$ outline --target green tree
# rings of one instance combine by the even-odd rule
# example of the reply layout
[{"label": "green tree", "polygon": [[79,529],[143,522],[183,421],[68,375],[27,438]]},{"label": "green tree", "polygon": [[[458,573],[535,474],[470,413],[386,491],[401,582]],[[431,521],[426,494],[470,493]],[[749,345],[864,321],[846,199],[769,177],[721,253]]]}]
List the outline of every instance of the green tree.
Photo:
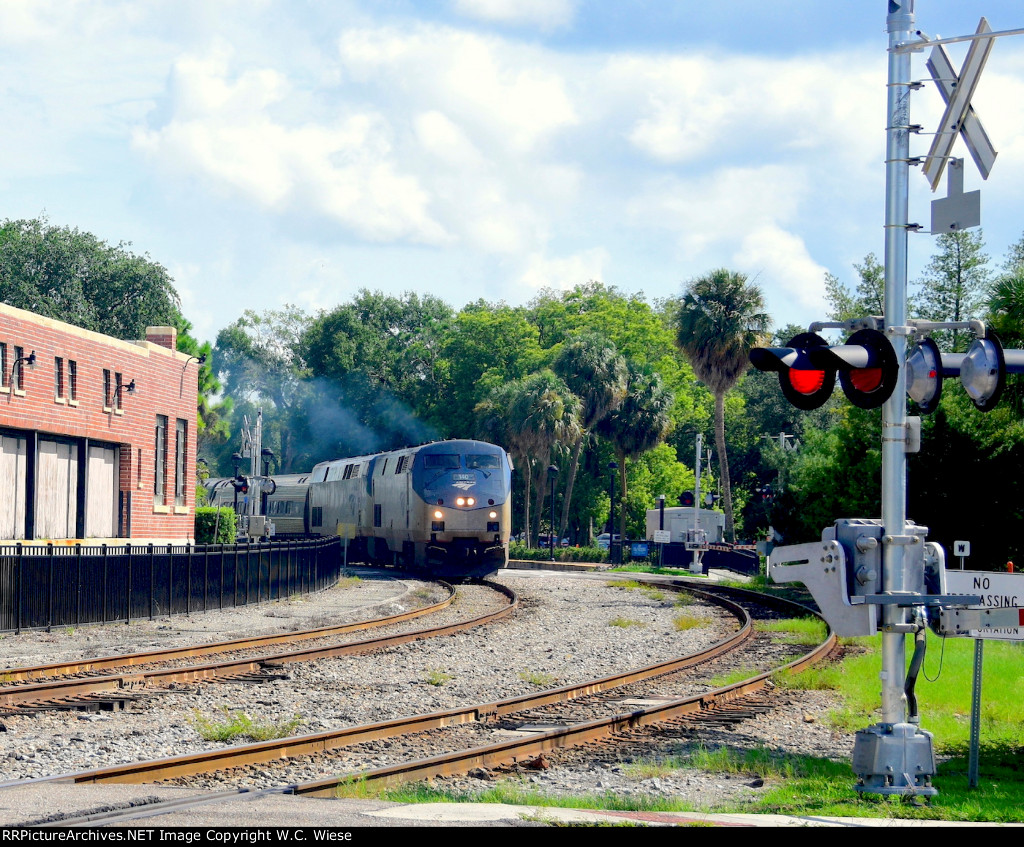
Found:
[{"label": "green tree", "polygon": [[[282,309],[257,313],[250,310],[219,333],[213,354],[218,374],[223,381],[225,393],[234,400],[232,430],[240,432],[243,415],[252,423],[258,410],[262,408],[264,445],[274,450],[280,472],[299,472],[310,467],[310,453],[301,416],[310,390],[301,339],[311,320],[308,315],[294,305],[287,305]],[[218,467],[223,475],[229,472],[229,449],[220,453]]]},{"label": "green tree", "polygon": [[[919,317],[938,322],[960,322],[979,317],[983,312],[985,295],[990,276],[987,257],[983,252],[982,231],[962,230],[940,235],[937,239],[938,250],[926,268],[915,301]],[[933,333],[940,346],[953,352],[964,352],[973,336],[968,330],[956,329]]]},{"label": "green tree", "polygon": [[453,310],[438,298],[409,293],[396,297],[363,289],[354,300],[317,316],[303,333],[300,346],[311,378],[316,379],[316,410],[310,409],[310,424],[315,433],[341,455],[395,448],[436,438],[441,434],[467,434],[473,420],[453,421],[441,390],[446,366],[442,352],[445,334]]},{"label": "green tree", "polygon": [[862,264],[854,266],[860,280],[852,292],[837,277],[830,273],[825,274],[826,298],[829,304],[828,319],[835,321],[844,321],[872,315],[879,316],[884,315],[885,270],[873,253],[867,255]]},{"label": "green tree", "polygon": [[727,534],[730,541],[735,540],[731,483],[725,436],[725,395],[733,388],[748,366],[748,354],[750,349],[760,343],[768,332],[770,320],[764,309],[763,295],[757,286],[748,282],[745,275],[724,269],[719,269],[689,282],[685,291],[678,314],[678,346],[693,368],[695,374],[713,394],[715,403],[715,440],[718,457]]},{"label": "green tree", "polygon": [[0,227],[0,302],[121,339],[132,340],[145,338],[146,326],[168,325],[183,329],[186,325],[180,311],[180,300],[167,269],[146,256],[131,254],[126,243],[111,246],[89,233],[66,227],[53,226],[44,218],[28,220],[5,220]]},{"label": "green tree", "polygon": [[581,403],[580,420],[580,436],[572,448],[572,456],[563,497],[563,503],[558,538],[564,537],[567,528],[574,486],[585,441],[599,423],[620,406],[626,396],[627,386],[627,371],[625,362],[611,342],[596,333],[587,332],[565,343],[553,364],[554,371],[562,377],[571,391],[578,397]]},{"label": "green tree", "polygon": [[540,367],[544,358],[539,346],[537,328],[529,322],[525,309],[503,304],[489,304],[482,300],[465,306],[448,326],[441,342],[441,383],[438,394],[445,398],[446,420],[448,427],[470,421],[475,407],[501,385],[523,378]]},{"label": "green tree", "polygon": [[[641,369],[629,362],[627,366],[626,394],[621,404],[597,424],[597,431],[611,443],[619,465],[620,498],[623,504],[627,504],[628,486],[628,474],[627,461],[638,457],[659,445],[667,435],[672,423],[670,412],[674,399],[672,393],[664,385],[659,374]],[[620,534],[626,538],[627,509],[623,508],[619,513]]]}]

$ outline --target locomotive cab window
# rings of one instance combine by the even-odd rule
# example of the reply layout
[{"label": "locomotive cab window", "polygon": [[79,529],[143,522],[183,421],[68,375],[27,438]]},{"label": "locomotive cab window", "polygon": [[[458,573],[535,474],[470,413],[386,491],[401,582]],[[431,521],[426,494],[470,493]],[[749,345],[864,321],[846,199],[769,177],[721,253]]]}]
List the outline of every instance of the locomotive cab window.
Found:
[{"label": "locomotive cab window", "polygon": [[460,466],[459,456],[456,454],[429,454],[425,456],[424,468],[429,469],[458,469]]},{"label": "locomotive cab window", "polygon": [[500,457],[496,455],[467,455],[467,468],[472,469],[501,469]]}]

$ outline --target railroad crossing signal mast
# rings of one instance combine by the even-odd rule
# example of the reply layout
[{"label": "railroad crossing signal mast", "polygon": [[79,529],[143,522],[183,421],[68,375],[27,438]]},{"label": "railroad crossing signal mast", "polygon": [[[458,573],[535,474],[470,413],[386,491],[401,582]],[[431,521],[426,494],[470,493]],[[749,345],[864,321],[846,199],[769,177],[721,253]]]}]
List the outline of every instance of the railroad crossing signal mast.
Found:
[{"label": "railroad crossing signal mast", "polygon": [[[882,634],[881,722],[857,733],[853,756],[858,791],[881,794],[930,795],[937,793],[931,782],[936,769],[931,734],[921,729],[913,687],[924,656],[926,625],[942,635],[967,635],[994,628],[1024,626],[1024,609],[981,609],[981,597],[946,593],[945,556],[942,546],[926,541],[927,530],[906,517],[906,454],[920,448],[920,419],[907,417],[907,393],[928,413],[937,406],[943,378],[959,375],[975,406],[985,412],[997,403],[1007,373],[1024,373],[1024,351],[1006,351],[980,321],[945,323],[907,320],[907,243],[909,231],[922,229],[908,220],[910,165],[920,165],[934,192],[947,165],[951,163],[948,197],[932,202],[932,234],[963,229],[980,224],[980,193],[963,194],[962,161],[951,159],[952,144],[962,135],[983,177],[987,179],[996,155],[969,103],[996,36],[1024,31],[992,32],[984,18],[974,36],[933,40],[915,28],[914,0],[887,0],[888,66],[885,239],[885,314],[841,323],[818,322],[782,347],[751,350],[751,362],[758,369],[777,372],[784,395],[800,409],[818,408],[832,394],[837,376],[848,399],[862,408],[882,408],[881,519],[843,518],[823,530],[821,541],[775,548],[769,557],[770,574],[776,582],[800,581],[807,585],[833,630],[843,636]],[[911,54],[932,47],[928,67],[947,106],[927,158],[911,158],[909,137],[920,129],[909,122],[909,94],[922,86],[911,79]],[[969,328],[976,338],[966,354],[942,354],[928,336],[931,330]],[[955,41],[971,42],[967,58],[958,78],[941,45]],[[817,332],[827,326],[854,332],[844,344],[830,346]],[[906,635],[914,635],[914,657],[907,673]],[[908,338],[916,342],[908,359]]]}]

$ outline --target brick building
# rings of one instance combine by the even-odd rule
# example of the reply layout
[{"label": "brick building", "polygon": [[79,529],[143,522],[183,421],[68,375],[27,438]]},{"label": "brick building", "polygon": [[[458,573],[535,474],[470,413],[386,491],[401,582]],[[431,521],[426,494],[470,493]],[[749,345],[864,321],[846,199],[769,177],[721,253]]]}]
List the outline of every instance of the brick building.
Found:
[{"label": "brick building", "polygon": [[12,539],[35,541],[87,539],[92,543],[129,538],[137,542],[183,543],[194,538],[197,383],[197,359],[176,351],[176,331],[170,327],[150,327],[145,341],[122,341],[0,303],[0,543]]}]

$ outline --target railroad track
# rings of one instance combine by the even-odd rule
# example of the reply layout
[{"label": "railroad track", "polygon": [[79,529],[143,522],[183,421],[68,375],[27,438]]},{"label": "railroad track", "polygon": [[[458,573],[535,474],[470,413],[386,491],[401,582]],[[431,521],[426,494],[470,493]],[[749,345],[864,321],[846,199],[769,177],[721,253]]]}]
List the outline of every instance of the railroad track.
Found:
[{"label": "railroad track", "polygon": [[[513,591],[498,583],[482,582],[506,600],[498,610],[453,623],[353,641],[337,642],[337,637],[406,622],[450,606],[456,595],[454,587],[443,582],[448,596],[436,603],[407,612],[367,621],[248,638],[5,670],[0,675],[0,715],[37,712],[56,709],[117,710],[175,684],[232,679],[262,681],[282,677],[288,664],[364,652],[443,635],[492,622],[513,613],[518,601]],[[275,652],[272,648],[314,640],[316,645]],[[102,674],[103,670],[132,668],[122,673]],[[210,657],[231,654],[232,658],[209,662]]]},{"label": "railroad track", "polygon": [[[814,650],[732,684],[681,697],[662,698],[654,702],[630,702],[630,709],[583,720],[548,714],[545,709],[576,701],[593,710],[595,698],[614,696],[608,693],[662,678],[728,654],[754,639],[750,616],[733,602],[738,595],[753,603],[785,609],[784,614],[807,614],[807,608],[738,591],[719,591],[702,597],[731,610],[739,623],[733,635],[696,654],[588,682],[501,701],[359,727],[146,762],[15,783],[21,785],[52,781],[80,783],[137,783],[170,780],[192,786],[196,775],[235,768],[275,770],[274,763],[302,756],[322,756],[329,752],[432,731],[450,732],[457,747],[462,728],[493,738],[495,728],[517,735],[495,743],[471,743],[454,750],[370,769],[338,771],[317,780],[288,781],[273,773],[278,784],[217,792],[224,799],[254,792],[289,793],[304,796],[337,796],[339,785],[349,781],[387,785],[463,773],[475,768],[514,768],[524,766],[551,751],[609,739],[637,728],[670,722],[736,722],[766,709],[758,697],[772,675],[782,669],[799,669],[822,659],[836,646],[832,635]],[[132,820],[146,814],[161,814],[159,803],[149,808],[131,810]],[[547,729],[541,725],[546,716],[559,725]],[[196,803],[210,803],[210,794],[196,797]],[[86,821],[68,819],[58,822],[68,824]],[[680,591],[685,587],[678,582],[671,587]]]}]

